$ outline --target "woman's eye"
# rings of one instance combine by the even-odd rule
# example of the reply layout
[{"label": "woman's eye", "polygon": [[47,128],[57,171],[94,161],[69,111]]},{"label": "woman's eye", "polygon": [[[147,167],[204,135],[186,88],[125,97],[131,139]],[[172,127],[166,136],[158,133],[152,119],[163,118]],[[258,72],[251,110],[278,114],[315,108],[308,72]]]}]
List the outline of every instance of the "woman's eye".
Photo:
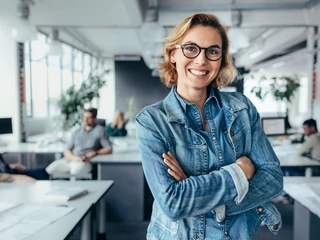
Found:
[{"label": "woman's eye", "polygon": [[208,49],[208,53],[212,55],[218,54],[218,50],[214,48],[210,48],[212,49]]},{"label": "woman's eye", "polygon": [[196,51],[196,47],[194,46],[187,46],[186,45],[185,50],[192,52]]}]

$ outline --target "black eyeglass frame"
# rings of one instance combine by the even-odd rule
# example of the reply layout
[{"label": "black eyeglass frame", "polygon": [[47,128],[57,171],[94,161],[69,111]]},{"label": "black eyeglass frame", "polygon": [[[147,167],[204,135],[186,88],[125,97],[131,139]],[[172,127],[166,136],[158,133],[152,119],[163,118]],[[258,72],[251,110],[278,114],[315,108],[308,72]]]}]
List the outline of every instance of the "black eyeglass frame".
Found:
[{"label": "black eyeglass frame", "polygon": [[[214,46],[215,45],[210,46],[206,48],[203,48],[194,43],[188,43],[186,44],[178,45],[177,44],[175,48],[177,49],[181,49],[184,56],[189,59],[193,59],[199,56],[202,50],[205,50],[205,54],[206,58],[210,61],[217,61],[221,59],[223,55],[224,51],[221,49],[217,47],[213,47],[221,50],[221,55],[218,59],[214,60],[213,60],[209,58],[208,59],[207,53],[207,49],[208,49]],[[189,57],[185,55],[184,50],[185,47],[189,45],[191,45],[196,47],[201,50],[199,52],[196,56],[192,57]]]}]

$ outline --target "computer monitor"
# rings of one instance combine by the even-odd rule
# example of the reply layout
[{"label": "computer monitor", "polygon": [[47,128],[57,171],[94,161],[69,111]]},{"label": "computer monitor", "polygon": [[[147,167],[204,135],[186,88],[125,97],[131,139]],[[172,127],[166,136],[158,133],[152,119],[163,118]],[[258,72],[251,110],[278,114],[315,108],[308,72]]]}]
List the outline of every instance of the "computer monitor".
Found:
[{"label": "computer monitor", "polygon": [[269,117],[265,118],[261,118],[261,121],[262,127],[264,131],[267,136],[275,136],[286,135],[285,121],[285,117]]},{"label": "computer monitor", "polygon": [[0,134],[9,134],[13,133],[12,130],[12,122],[11,118],[0,118]]}]

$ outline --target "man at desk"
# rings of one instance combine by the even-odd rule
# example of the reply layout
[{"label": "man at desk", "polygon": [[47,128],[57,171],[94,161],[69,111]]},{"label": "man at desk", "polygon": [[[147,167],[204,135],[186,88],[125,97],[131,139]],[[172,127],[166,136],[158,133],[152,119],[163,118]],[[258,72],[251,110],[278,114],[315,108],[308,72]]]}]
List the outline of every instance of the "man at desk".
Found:
[{"label": "man at desk", "polygon": [[102,126],[96,124],[97,116],[97,109],[93,108],[89,108],[83,112],[83,126],[74,133],[66,151],[64,153],[64,158],[55,161],[49,165],[46,169],[47,173],[51,175],[55,173],[66,173],[68,172],[73,175],[83,173],[89,173],[92,168],[90,161],[93,157],[97,155],[108,154],[112,153],[112,147],[107,134],[105,130]]},{"label": "man at desk", "polygon": [[303,123],[304,135],[306,138],[305,142],[302,145],[298,151],[300,155],[305,155],[312,158],[313,159],[320,161],[320,134],[317,129],[317,127],[316,120],[312,119],[308,119]]}]

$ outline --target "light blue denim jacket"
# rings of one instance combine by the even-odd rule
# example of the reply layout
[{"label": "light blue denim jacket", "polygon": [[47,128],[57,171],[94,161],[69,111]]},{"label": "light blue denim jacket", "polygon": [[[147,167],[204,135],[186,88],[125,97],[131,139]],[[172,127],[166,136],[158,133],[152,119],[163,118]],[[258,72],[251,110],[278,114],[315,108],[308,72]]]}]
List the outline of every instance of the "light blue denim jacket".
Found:
[{"label": "light blue denim jacket", "polygon": [[[275,235],[282,225],[279,211],[268,201],[281,192],[283,187],[283,177],[279,166],[279,162],[268,140],[261,128],[259,115],[252,103],[243,95],[239,93],[226,93],[211,89],[210,96],[215,98],[218,103],[219,114],[223,116],[219,129],[214,129],[209,125],[213,135],[222,137],[212,138],[212,142],[208,143],[192,124],[179,100],[174,87],[164,100],[143,109],[136,117],[137,135],[142,156],[142,162],[145,175],[155,200],[153,206],[152,217],[148,228],[147,239],[154,239],[250,239],[263,221]],[[168,167],[163,163],[162,154],[169,151],[177,158],[188,179],[178,182],[167,173]],[[234,161],[241,156],[248,156],[256,167],[256,173],[249,183],[249,187],[244,179],[244,175]],[[232,149],[229,151],[222,151],[218,146],[216,159],[207,160],[209,143],[226,147],[222,149]],[[205,111],[211,111],[210,104]],[[209,162],[213,162],[215,166],[210,166]]]}]

